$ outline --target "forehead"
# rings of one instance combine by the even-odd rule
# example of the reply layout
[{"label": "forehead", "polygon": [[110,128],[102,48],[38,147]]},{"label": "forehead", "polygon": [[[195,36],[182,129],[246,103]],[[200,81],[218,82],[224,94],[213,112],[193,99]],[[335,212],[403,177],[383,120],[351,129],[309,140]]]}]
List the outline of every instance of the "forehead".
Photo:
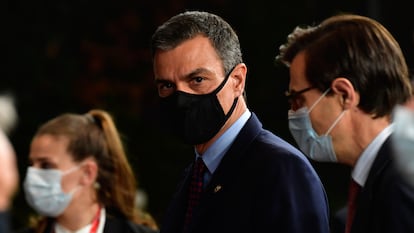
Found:
[{"label": "forehead", "polygon": [[156,79],[168,79],[179,78],[187,75],[197,69],[204,68],[210,70],[216,70],[216,72],[223,72],[222,63],[214,48],[208,38],[203,36],[199,36],[185,41],[173,49],[164,51],[159,50],[155,53],[154,60],[154,73]]},{"label": "forehead", "polygon": [[289,69],[290,81],[289,86],[291,90],[295,90],[296,91],[304,88],[309,86],[309,82],[306,78],[306,72],[305,74],[306,69],[305,56],[304,52],[300,52],[293,59]]},{"label": "forehead", "polygon": [[64,136],[57,136],[47,134],[43,135],[39,135],[34,137],[31,144],[29,158],[33,163],[45,161],[52,162],[56,164],[62,164],[71,163],[73,160],[71,154],[67,150],[69,142],[68,138]]}]

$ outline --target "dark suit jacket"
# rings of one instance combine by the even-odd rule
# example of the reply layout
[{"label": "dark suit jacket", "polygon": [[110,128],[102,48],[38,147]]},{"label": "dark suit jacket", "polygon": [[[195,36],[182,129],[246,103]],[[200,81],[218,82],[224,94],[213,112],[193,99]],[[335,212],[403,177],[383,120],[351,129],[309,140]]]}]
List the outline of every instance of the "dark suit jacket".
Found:
[{"label": "dark suit jacket", "polygon": [[[324,188],[317,174],[307,159],[299,150],[263,128],[257,117],[253,114],[239,134],[231,147],[222,160],[209,183],[193,216],[193,221],[190,227],[190,232],[199,233],[230,233],[234,232],[243,233],[281,232],[290,233],[329,233],[329,216],[327,198]],[[161,233],[176,233],[181,232],[186,208],[187,191],[192,165],[190,165],[185,172],[161,224]]]},{"label": "dark suit jacket", "polygon": [[8,211],[0,211],[0,233],[10,233],[10,221],[12,220],[10,220]]},{"label": "dark suit jacket", "polygon": [[414,233],[414,187],[410,186],[400,175],[396,169],[392,161],[393,152],[391,142],[391,136],[385,142],[378,153],[377,157],[374,162],[368,176],[366,183],[357,199],[357,207],[351,233]]}]

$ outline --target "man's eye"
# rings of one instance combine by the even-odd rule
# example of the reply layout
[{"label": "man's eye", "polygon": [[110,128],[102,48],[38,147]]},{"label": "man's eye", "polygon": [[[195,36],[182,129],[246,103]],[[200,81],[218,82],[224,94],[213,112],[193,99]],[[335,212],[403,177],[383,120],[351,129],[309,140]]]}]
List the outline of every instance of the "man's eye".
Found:
[{"label": "man's eye", "polygon": [[158,82],[157,85],[158,92],[160,97],[165,97],[170,95],[174,92],[175,88],[175,85],[173,83],[169,82],[161,81],[163,82]]},{"label": "man's eye", "polygon": [[161,82],[158,84],[158,88],[159,90],[172,88],[173,86],[173,84],[168,82]]},{"label": "man's eye", "polygon": [[201,83],[204,79],[203,77],[196,77],[192,79],[194,80],[193,81],[197,83]]}]

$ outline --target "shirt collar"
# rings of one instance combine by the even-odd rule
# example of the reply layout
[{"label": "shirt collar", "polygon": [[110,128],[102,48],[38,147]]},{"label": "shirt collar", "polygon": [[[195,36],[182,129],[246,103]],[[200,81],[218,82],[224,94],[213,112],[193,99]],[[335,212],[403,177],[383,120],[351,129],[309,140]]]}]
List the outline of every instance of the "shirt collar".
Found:
[{"label": "shirt collar", "polygon": [[380,132],[375,138],[368,146],[363,152],[357,161],[356,166],[353,168],[352,173],[352,177],[359,185],[364,186],[368,176],[369,172],[374,161],[377,156],[378,152],[385,140],[389,137],[393,130],[393,125],[391,124]]},{"label": "shirt collar", "polygon": [[[204,162],[210,173],[213,174],[220,162],[224,155],[230,147],[240,131],[243,127],[251,115],[251,112],[247,109],[233,124],[206,150],[202,156]],[[196,159],[200,156],[195,149]]]}]

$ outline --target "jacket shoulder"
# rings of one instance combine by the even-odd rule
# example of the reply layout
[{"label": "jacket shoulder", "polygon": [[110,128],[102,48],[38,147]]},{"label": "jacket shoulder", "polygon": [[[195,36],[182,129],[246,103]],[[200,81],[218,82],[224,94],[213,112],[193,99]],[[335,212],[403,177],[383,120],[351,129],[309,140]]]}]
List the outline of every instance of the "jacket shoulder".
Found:
[{"label": "jacket shoulder", "polygon": [[144,225],[135,223],[119,216],[107,215],[107,216],[104,229],[104,233],[110,233],[114,232],[125,233],[158,233],[158,231],[152,229]]},{"label": "jacket shoulder", "polygon": [[129,228],[133,231],[130,232],[137,233],[157,233],[160,231],[154,230],[146,226],[139,224],[138,224],[128,221]]},{"label": "jacket shoulder", "polygon": [[12,233],[35,233],[35,230],[32,228],[26,227],[28,228],[23,228],[12,231]]}]

